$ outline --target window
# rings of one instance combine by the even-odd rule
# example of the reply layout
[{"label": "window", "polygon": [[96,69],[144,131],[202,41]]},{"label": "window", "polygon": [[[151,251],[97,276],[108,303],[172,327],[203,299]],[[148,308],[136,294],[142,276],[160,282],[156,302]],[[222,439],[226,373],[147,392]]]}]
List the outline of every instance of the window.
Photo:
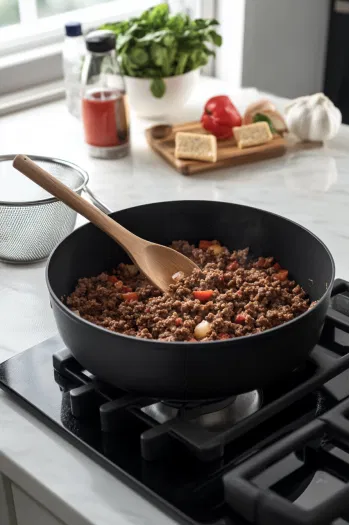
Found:
[{"label": "window", "polygon": [[19,22],[26,23],[29,19],[46,17],[64,13],[102,3],[106,3],[113,0],[29,0],[0,0],[0,27],[21,23]]},{"label": "window", "polygon": [[0,0],[0,27],[7,26],[19,23],[20,19],[18,0]]},{"label": "window", "polygon": [[136,14],[147,8],[160,2],[161,0],[40,0],[0,0],[0,57],[14,53],[26,51],[50,44],[62,42],[64,34],[64,24],[68,21],[75,20],[80,21],[85,30],[110,20],[116,20]]},{"label": "window", "polygon": [[[64,36],[64,23],[72,20],[81,22],[84,31],[94,28],[108,21],[115,21],[137,15],[146,9],[165,0],[0,0],[0,96],[58,81],[62,79],[62,68],[61,49]],[[214,17],[216,0],[167,0],[172,11],[182,10],[193,16]]]},{"label": "window", "polygon": [[72,20],[81,22],[84,31],[94,28],[108,21],[114,21],[136,15],[162,0],[0,0],[0,96],[9,95],[15,92],[58,81],[62,79],[62,61],[61,52],[64,35],[64,23]]},{"label": "window", "polygon": [[[102,2],[98,0],[36,0],[36,4],[37,14],[39,18],[67,12],[74,10],[91,6]],[[106,2],[112,0],[103,0]]]}]

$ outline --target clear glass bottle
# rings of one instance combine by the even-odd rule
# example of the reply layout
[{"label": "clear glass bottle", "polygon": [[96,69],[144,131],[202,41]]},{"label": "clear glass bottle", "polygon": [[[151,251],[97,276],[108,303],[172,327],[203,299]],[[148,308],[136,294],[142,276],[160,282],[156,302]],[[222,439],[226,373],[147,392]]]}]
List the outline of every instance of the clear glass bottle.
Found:
[{"label": "clear glass bottle", "polygon": [[85,40],[88,53],[84,62],[82,74],[82,116],[85,138],[91,156],[101,158],[119,158],[125,156],[129,149],[129,114],[124,82],[118,63],[115,50],[116,39],[113,32],[106,30],[98,30],[88,34]]},{"label": "clear glass bottle", "polygon": [[80,118],[81,112],[81,75],[84,56],[86,52],[84,38],[82,34],[82,28],[80,23],[76,22],[72,22],[65,25],[65,31],[66,35],[63,46],[63,67],[66,96],[67,106],[70,113],[76,117]]}]

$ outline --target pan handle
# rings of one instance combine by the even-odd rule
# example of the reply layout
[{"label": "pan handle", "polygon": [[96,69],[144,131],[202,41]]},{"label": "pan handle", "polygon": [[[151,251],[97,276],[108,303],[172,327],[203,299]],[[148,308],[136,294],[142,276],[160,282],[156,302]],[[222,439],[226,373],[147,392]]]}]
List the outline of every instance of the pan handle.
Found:
[{"label": "pan handle", "polygon": [[84,189],[83,189],[88,195],[91,201],[99,210],[108,215],[113,211],[111,210],[100,201],[86,185]]}]

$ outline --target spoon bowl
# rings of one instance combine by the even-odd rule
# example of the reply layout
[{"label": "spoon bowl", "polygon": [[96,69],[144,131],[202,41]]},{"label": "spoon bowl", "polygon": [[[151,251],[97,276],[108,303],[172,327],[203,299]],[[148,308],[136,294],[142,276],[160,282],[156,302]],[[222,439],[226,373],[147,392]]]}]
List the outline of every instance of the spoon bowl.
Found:
[{"label": "spoon bowl", "polygon": [[[157,244],[149,244],[144,251],[144,258],[142,261],[142,271],[152,282],[156,286],[163,291],[169,291],[169,285],[174,284],[175,280],[173,277],[176,273],[181,272],[186,276],[191,274],[194,269],[198,268],[194,262],[176,250]],[[156,273],[152,270],[157,267],[158,269]],[[151,273],[151,278],[147,276]]]},{"label": "spoon bowl", "polygon": [[157,287],[164,292],[168,292],[170,285],[174,283],[173,275],[181,271],[184,277],[190,275],[197,265],[187,257],[172,249],[158,244],[150,242],[135,235],[119,224],[103,212],[92,205],[36,164],[25,155],[16,155],[12,166],[65,204],[79,213],[108,235],[124,249],[143,274]]}]

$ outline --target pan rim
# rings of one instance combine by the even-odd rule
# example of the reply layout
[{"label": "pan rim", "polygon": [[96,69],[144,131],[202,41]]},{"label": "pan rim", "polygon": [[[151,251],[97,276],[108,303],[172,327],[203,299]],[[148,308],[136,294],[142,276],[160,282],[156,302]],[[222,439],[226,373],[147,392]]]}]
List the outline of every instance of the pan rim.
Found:
[{"label": "pan rim", "polygon": [[143,344],[174,345],[178,345],[182,346],[187,345],[205,347],[216,344],[225,345],[225,346],[234,344],[234,341],[241,341],[241,339],[261,338],[289,326],[310,314],[320,307],[325,300],[332,289],[335,278],[335,263],[331,253],[323,241],[315,234],[305,227],[292,220],[275,213],[259,208],[242,204],[223,201],[203,200],[197,200],[187,199],[189,200],[161,201],[134,206],[111,212],[112,214],[137,208],[144,208],[148,206],[165,204],[170,202],[174,204],[189,203],[213,203],[227,205],[232,205],[259,211],[286,221],[302,229],[309,234],[319,242],[325,250],[331,263],[332,271],[331,281],[327,285],[326,291],[317,302],[315,306],[293,319],[282,324],[259,333],[223,340],[218,340],[192,343],[187,341],[164,341],[156,339],[147,339],[139,337],[127,335],[112,331],[88,321],[73,313],[57,296],[53,290],[50,283],[48,274],[51,260],[59,246],[69,237],[82,228],[88,226],[88,223],[81,226],[75,230],[59,243],[49,256],[45,271],[45,277],[50,296],[59,308],[67,315],[76,322],[83,325],[87,325],[106,334],[124,338],[127,340],[136,341]]}]

